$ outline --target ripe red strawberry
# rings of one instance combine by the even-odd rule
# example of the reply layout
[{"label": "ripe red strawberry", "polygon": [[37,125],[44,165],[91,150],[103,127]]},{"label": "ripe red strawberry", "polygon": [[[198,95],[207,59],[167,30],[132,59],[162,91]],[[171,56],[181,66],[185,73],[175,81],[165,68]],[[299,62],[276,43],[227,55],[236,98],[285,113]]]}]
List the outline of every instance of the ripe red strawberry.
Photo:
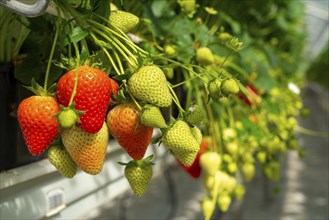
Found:
[{"label": "ripe red strawberry", "polygon": [[26,144],[30,153],[34,155],[38,155],[45,151],[50,144],[56,137],[58,133],[58,124],[56,119],[52,116],[60,111],[59,104],[55,98],[48,96],[32,96],[25,99],[19,104],[18,109],[18,121]]},{"label": "ripe red strawberry", "polygon": [[181,167],[183,167],[185,171],[189,174],[194,178],[198,178],[200,176],[201,172],[201,168],[199,164],[199,160],[201,155],[207,150],[208,146],[208,141],[205,139],[203,139],[200,145],[200,150],[199,150],[193,163],[189,166],[187,166],[183,164],[178,160],[177,160]]},{"label": "ripe red strawberry", "polygon": [[129,183],[133,192],[136,196],[142,196],[145,192],[152,177],[153,173],[152,167],[153,163],[151,162],[152,156],[148,157],[143,160],[133,160],[126,164],[125,172],[125,176]]},{"label": "ripe red strawberry", "polygon": [[153,128],[144,125],[139,122],[140,112],[134,104],[130,103],[126,103],[115,106],[108,114],[107,117],[107,123],[110,133],[115,137],[118,142],[131,157],[135,160],[139,160],[143,158],[147,148],[152,138]]},{"label": "ripe red strawberry", "polygon": [[[119,86],[120,88],[119,84],[114,80],[115,79],[109,78],[110,79],[111,87],[111,95],[113,94],[116,95],[118,94]],[[110,103],[114,101],[112,97],[110,96]],[[112,108],[111,104],[110,106],[110,110]]]},{"label": "ripe red strawberry", "polygon": [[108,129],[105,122],[103,122],[103,126],[97,133],[93,134],[85,132],[80,128],[78,126],[74,126],[69,129],[64,129],[61,136],[64,145],[66,149],[76,164],[84,171],[89,174],[95,175],[101,172],[103,165],[105,157],[106,151],[108,145],[109,135]]},{"label": "ripe red strawberry", "polygon": [[[82,66],[78,68],[78,81],[76,93],[73,101],[77,110],[85,111],[85,113],[80,116],[80,122],[77,124],[86,132],[91,133],[95,133],[99,131],[102,127],[106,113],[107,108],[110,100],[111,90],[111,82],[109,77],[101,70],[93,67],[87,66]],[[76,73],[77,69],[75,69],[68,72],[61,77],[58,83],[57,88],[57,96],[61,104],[67,107],[69,104],[74,85],[74,80]]]}]

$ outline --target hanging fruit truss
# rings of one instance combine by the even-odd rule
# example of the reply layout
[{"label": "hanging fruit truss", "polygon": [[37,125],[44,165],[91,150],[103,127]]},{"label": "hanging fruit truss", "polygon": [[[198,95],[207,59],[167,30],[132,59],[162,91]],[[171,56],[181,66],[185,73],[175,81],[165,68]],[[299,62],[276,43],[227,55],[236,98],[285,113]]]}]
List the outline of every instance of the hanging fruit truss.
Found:
[{"label": "hanging fruit truss", "polygon": [[[280,157],[288,151],[293,150],[303,155],[304,151],[297,146],[296,131],[308,131],[299,127],[295,117],[307,113],[299,96],[301,82],[300,65],[303,40],[303,30],[300,22],[302,9],[295,1],[242,1],[237,4],[230,1],[197,1],[193,0],[145,1],[117,1],[53,0],[54,15],[48,14],[32,19],[6,12],[7,20],[2,19],[2,29],[14,18],[21,29],[20,36],[24,40],[20,52],[12,55],[16,77],[36,94],[24,100],[18,105],[18,119],[27,147],[32,155],[48,154],[48,159],[64,177],[73,179],[78,169],[92,175],[98,175],[102,170],[109,138],[114,138],[132,159],[120,162],[125,168],[124,173],[135,195],[143,196],[152,178],[152,165],[158,161],[145,153],[150,143],[158,143],[169,151],[184,170],[197,180],[202,174],[205,191],[204,199],[201,204],[205,219],[210,219],[217,204],[223,213],[228,210],[232,200],[242,198],[245,191],[244,183],[252,181],[258,162],[266,178],[276,182],[280,177]],[[287,9],[293,5],[298,7],[292,12]],[[155,129],[159,130],[160,135],[153,137]],[[8,56],[3,55],[1,61],[8,61]]]}]

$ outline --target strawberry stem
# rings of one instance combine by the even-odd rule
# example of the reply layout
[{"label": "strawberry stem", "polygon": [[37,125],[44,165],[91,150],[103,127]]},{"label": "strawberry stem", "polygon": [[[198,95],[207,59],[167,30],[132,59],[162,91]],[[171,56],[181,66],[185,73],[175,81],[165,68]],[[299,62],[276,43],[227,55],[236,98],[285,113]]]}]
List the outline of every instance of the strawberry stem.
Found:
[{"label": "strawberry stem", "polygon": [[180,115],[184,114],[185,111],[184,110],[181,106],[178,98],[175,92],[169,83],[168,81],[168,87],[172,95],[173,100],[178,108],[180,113]]},{"label": "strawberry stem", "polygon": [[130,92],[128,89],[128,92],[132,100],[137,107],[140,112],[142,108],[134,97]]},{"label": "strawberry stem", "polygon": [[232,48],[229,53],[225,58],[221,64],[220,63],[219,68],[221,68],[225,63],[231,54],[232,54],[233,50]]},{"label": "strawberry stem", "polygon": [[316,131],[301,127],[302,126],[296,126],[295,129],[295,131],[308,135],[312,136],[323,137],[328,137],[328,131]]},{"label": "strawberry stem", "polygon": [[[57,43],[59,32],[59,28],[61,19],[60,18],[56,24],[56,30],[52,46],[48,61],[45,77],[44,86],[44,92],[47,93],[48,82],[50,70],[55,49],[55,47]],[[59,10],[57,6],[56,11],[57,9],[57,16],[60,16]]]},{"label": "strawberry stem", "polygon": [[77,57],[76,62],[77,62],[76,65],[76,72],[74,80],[74,85],[72,93],[70,99],[68,107],[69,106],[72,104],[72,103],[76,93],[77,89],[78,81],[78,77],[80,61],[80,55],[78,47],[76,43],[74,42],[73,41],[73,45],[75,49],[76,55],[76,59]]}]

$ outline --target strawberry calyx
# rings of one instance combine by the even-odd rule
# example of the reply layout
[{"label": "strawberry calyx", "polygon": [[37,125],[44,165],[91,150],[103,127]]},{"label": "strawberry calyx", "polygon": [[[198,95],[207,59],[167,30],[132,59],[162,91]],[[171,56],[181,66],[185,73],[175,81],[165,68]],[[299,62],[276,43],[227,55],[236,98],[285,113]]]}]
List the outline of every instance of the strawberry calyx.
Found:
[{"label": "strawberry calyx", "polygon": [[139,160],[132,160],[127,163],[122,162],[118,162],[118,164],[129,167],[136,167],[134,166],[141,167],[146,167],[151,165],[155,165],[154,164],[151,160],[152,160],[154,155],[151,155],[143,159]]},{"label": "strawberry calyx", "polygon": [[46,90],[35,81],[33,77],[31,81],[31,86],[23,86],[27,89],[35,94],[35,95],[40,96],[48,96],[53,97],[55,96],[56,84],[56,83],[52,85]]}]

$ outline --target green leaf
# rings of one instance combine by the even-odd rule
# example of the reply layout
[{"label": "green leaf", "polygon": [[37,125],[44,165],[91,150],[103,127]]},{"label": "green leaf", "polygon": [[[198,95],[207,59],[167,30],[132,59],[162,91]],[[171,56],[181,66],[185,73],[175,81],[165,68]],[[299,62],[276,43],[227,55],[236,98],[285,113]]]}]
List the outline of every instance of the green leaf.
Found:
[{"label": "green leaf", "polygon": [[162,135],[155,137],[152,141],[151,143],[154,144],[156,144],[160,142],[162,138]]},{"label": "green leaf", "polygon": [[83,64],[84,63],[89,59],[90,55],[88,49],[84,46],[83,45],[80,55],[80,64]]},{"label": "green leaf", "polygon": [[25,84],[30,84],[32,78],[39,80],[42,70],[41,66],[41,62],[40,57],[34,54],[29,54],[24,60],[15,67],[15,73],[14,71],[15,78]]},{"label": "green leaf", "polygon": [[[94,13],[99,15],[100,16],[104,18],[109,18],[110,12],[110,2],[112,1],[107,1],[101,0],[103,1],[96,1],[96,3],[93,7],[94,9]],[[93,2],[95,2],[94,0]]]},{"label": "green leaf", "polygon": [[76,27],[76,29],[75,27],[67,38],[65,38],[64,46],[69,44],[71,42],[77,43],[88,36],[89,34],[89,32],[81,27]]}]

